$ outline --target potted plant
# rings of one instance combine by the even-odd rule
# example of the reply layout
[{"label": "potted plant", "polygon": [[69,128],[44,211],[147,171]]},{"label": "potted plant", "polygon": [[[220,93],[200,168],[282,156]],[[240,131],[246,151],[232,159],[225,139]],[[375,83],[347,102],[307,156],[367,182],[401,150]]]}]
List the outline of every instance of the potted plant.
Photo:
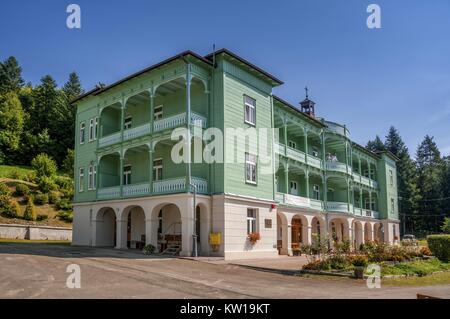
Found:
[{"label": "potted plant", "polygon": [[151,244],[147,244],[149,245],[145,245],[143,249],[143,253],[146,255],[150,255],[154,253],[156,248],[156,247]]},{"label": "potted plant", "polygon": [[355,278],[359,279],[363,279],[364,277],[364,271],[368,264],[368,258],[365,256],[361,255],[357,255],[352,258],[352,264],[354,267],[354,274]]},{"label": "potted plant", "polygon": [[258,232],[255,232],[248,234],[248,238],[250,242],[252,245],[256,244],[257,241],[261,238],[259,233]]}]

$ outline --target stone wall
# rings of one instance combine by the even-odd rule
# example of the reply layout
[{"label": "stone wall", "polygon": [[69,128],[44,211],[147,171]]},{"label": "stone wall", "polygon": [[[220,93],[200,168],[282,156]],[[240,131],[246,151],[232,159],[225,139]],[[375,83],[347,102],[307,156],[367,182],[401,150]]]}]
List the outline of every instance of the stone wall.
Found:
[{"label": "stone wall", "polygon": [[0,238],[13,239],[45,240],[65,240],[72,241],[72,229],[70,228],[57,227],[45,226],[21,225],[15,224],[0,224]]}]

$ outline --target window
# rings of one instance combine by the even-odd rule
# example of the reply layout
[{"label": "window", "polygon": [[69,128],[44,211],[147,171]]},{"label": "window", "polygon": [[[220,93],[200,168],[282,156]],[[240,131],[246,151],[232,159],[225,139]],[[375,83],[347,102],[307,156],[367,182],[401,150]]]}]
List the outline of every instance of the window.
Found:
[{"label": "window", "polygon": [[318,157],[319,157],[319,153],[317,149],[313,148],[312,153],[313,156]]},{"label": "window", "polygon": [[245,116],[245,122],[252,125],[256,125],[256,100],[253,99],[247,96],[244,96]]},{"label": "window", "polygon": [[288,146],[291,148],[296,149],[296,143],[295,142],[290,140],[289,142],[288,140]]},{"label": "window", "polygon": [[94,137],[94,119],[90,119],[89,130],[89,141],[93,141]]},{"label": "window", "polygon": [[127,116],[124,121],[124,127],[125,131],[126,129],[130,129],[132,125],[132,118],[131,116]]},{"label": "window", "polygon": [[392,170],[389,170],[389,180],[390,186],[393,186],[394,185],[394,181],[393,172]]},{"label": "window", "polygon": [[154,120],[158,120],[162,118],[163,114],[163,105],[159,105],[154,108]]},{"label": "window", "polygon": [[252,154],[245,153],[245,157],[246,177],[246,182],[249,183],[256,184],[257,180],[257,157],[254,155],[250,155]]},{"label": "window", "polygon": [[162,158],[158,158],[153,161],[153,177],[154,181],[158,181],[162,180],[162,173],[163,165]]},{"label": "window", "polygon": [[99,120],[97,116],[94,120],[94,139],[95,141],[98,137],[98,130]]},{"label": "window", "polygon": [[131,175],[132,169],[131,165],[125,165],[124,168],[123,184],[126,185],[132,184],[131,183]]},{"label": "window", "polygon": [[374,211],[375,209],[375,198],[365,198],[365,209]]},{"label": "window", "polygon": [[298,195],[298,185],[296,181],[290,181],[290,194],[293,195]]},{"label": "window", "polygon": [[257,214],[256,209],[249,209],[251,208],[247,209],[247,234],[254,233],[257,231],[256,224],[256,216]]},{"label": "window", "polygon": [[88,190],[95,190],[96,178],[96,166],[91,164],[89,167],[88,176]]},{"label": "window", "polygon": [[84,168],[82,167],[80,168],[79,169],[79,192],[83,192],[84,190]]},{"label": "window", "polygon": [[86,123],[82,122],[80,124],[80,144],[84,144],[85,140],[85,124]]},{"label": "window", "polygon": [[393,198],[391,198],[391,213],[394,213],[395,211],[395,202]]},{"label": "window", "polygon": [[313,199],[318,200],[320,200],[320,190],[319,185],[313,185]]}]

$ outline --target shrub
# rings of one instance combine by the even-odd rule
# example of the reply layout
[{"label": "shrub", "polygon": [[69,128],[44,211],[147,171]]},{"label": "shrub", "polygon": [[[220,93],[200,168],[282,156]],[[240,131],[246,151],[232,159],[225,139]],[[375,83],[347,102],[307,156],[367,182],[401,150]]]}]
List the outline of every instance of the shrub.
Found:
[{"label": "shrub", "polygon": [[33,171],[31,171],[27,173],[23,176],[23,180],[28,182],[35,183],[36,181],[36,173]]},{"label": "shrub", "polygon": [[351,243],[349,240],[345,240],[341,242],[334,241],[334,249],[336,253],[341,254],[345,254],[350,252],[351,248]]},{"label": "shrub", "polygon": [[60,191],[63,195],[64,197],[68,198],[72,198],[74,194],[74,184],[72,179],[67,177],[58,176],[54,179],[57,186],[58,186]]},{"label": "shrub", "polygon": [[302,266],[302,269],[309,270],[330,270],[331,268],[330,264],[327,258],[324,260],[315,260],[308,263]]},{"label": "shrub", "polygon": [[57,215],[60,219],[64,221],[69,222],[71,223],[73,220],[73,212],[71,211],[59,211]]},{"label": "shrub", "polygon": [[16,185],[16,188],[14,194],[16,196],[21,196],[28,195],[30,191],[29,187],[27,185],[19,183],[19,184]]},{"label": "shrub", "polygon": [[57,186],[53,179],[53,178],[45,176],[44,176],[39,179],[38,184],[40,190],[45,193],[49,193],[49,192],[57,189]]},{"label": "shrub", "polygon": [[8,175],[9,178],[13,179],[18,180],[22,179],[22,177],[20,173],[16,170],[12,170]]},{"label": "shrub", "polygon": [[428,247],[433,254],[435,256],[440,260],[444,262],[448,262],[450,258],[450,235],[429,235],[427,238]]},{"label": "shrub", "polygon": [[66,199],[60,199],[56,204],[56,208],[59,210],[68,211],[72,210],[72,204],[70,200]]},{"label": "shrub", "polygon": [[450,234],[450,217],[445,217],[443,225],[442,224],[441,229],[444,233],[449,234]]},{"label": "shrub", "polygon": [[34,170],[36,172],[37,178],[40,180],[43,176],[52,178],[51,177],[55,176],[57,171],[57,167],[56,163],[51,157],[44,153],[38,155],[32,160],[31,165]]},{"label": "shrub", "polygon": [[6,212],[10,210],[11,202],[11,197],[8,195],[5,194],[1,195],[0,193],[0,212],[1,214],[5,214]]},{"label": "shrub", "polygon": [[151,244],[149,244],[145,246],[144,245],[143,252],[145,255],[150,255],[154,253],[156,249],[156,247]]},{"label": "shrub", "polygon": [[0,195],[0,213],[4,216],[10,218],[15,218],[19,217],[20,211],[20,207],[17,201],[13,200],[8,196],[4,195]]},{"label": "shrub", "polygon": [[339,255],[334,255],[330,257],[329,257],[328,261],[331,269],[342,270],[347,269],[351,266],[349,258],[343,255],[337,254]]},{"label": "shrub", "polygon": [[48,194],[38,193],[34,196],[34,203],[38,205],[43,205],[48,204],[49,200]]},{"label": "shrub", "polygon": [[356,256],[352,256],[350,259],[351,264],[356,267],[367,267],[368,263],[368,259],[366,256],[362,255],[354,255]]},{"label": "shrub", "polygon": [[51,204],[55,204],[59,202],[60,200],[60,194],[56,191],[50,191],[48,195],[50,205]]},{"label": "shrub", "polygon": [[431,256],[432,254],[431,250],[428,248],[430,247],[424,246],[420,248],[420,254],[423,256]]},{"label": "shrub", "polygon": [[252,233],[248,234],[248,238],[251,244],[255,245],[257,241],[261,238],[259,233],[257,232]]},{"label": "shrub", "polygon": [[24,216],[23,216],[25,220],[30,220],[35,221],[37,218],[36,211],[32,200],[31,197],[28,200],[24,214]]},{"label": "shrub", "polygon": [[37,219],[35,220],[39,221],[43,221],[48,219],[48,215],[46,214],[39,214],[38,216],[37,214]]},{"label": "shrub", "polygon": [[5,195],[10,196],[11,193],[9,188],[5,184],[1,183],[0,184],[0,195]]}]

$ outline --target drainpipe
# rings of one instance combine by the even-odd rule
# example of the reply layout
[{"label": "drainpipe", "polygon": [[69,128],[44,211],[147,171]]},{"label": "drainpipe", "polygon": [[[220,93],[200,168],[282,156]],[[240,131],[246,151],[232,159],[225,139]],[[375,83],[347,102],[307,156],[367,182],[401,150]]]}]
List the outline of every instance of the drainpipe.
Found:
[{"label": "drainpipe", "polygon": [[196,220],[197,222],[196,207],[196,201],[197,187],[195,184],[191,183],[188,185],[193,188],[193,216],[194,214],[193,223],[194,221],[193,233],[192,238],[193,236],[193,247],[192,256],[194,257],[198,257],[198,252],[197,237]]}]

